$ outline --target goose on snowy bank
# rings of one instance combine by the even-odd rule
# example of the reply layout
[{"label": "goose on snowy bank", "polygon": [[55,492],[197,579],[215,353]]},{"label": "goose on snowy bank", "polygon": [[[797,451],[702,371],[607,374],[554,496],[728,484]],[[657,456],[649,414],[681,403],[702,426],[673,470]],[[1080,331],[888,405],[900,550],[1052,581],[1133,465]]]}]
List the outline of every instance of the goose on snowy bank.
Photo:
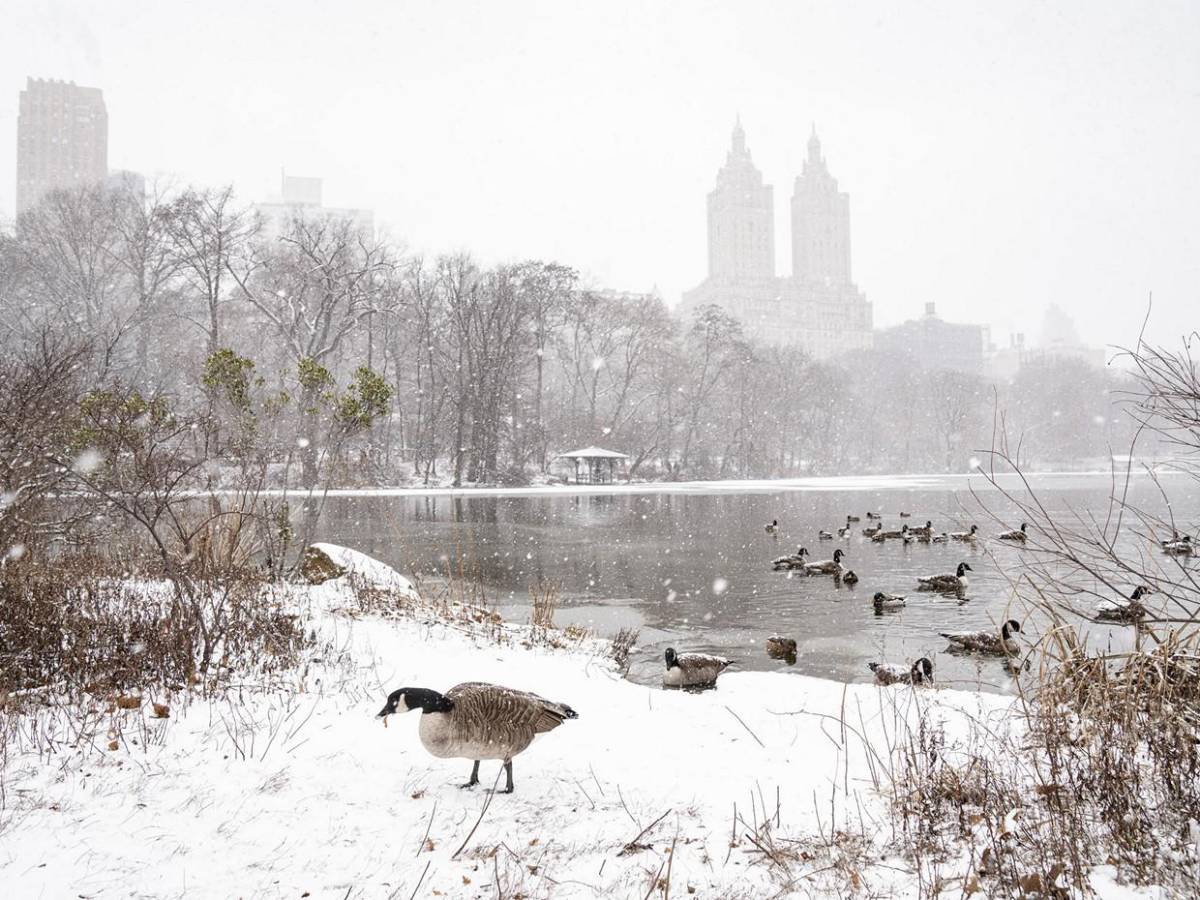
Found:
[{"label": "goose on snowy bank", "polygon": [[444,694],[423,688],[403,688],[393,691],[377,716],[385,721],[389,715],[417,710],[422,712],[418,731],[421,742],[429,753],[438,758],[461,758],[474,760],[470,779],[463,787],[478,785],[480,760],[502,760],[506,776],[505,794],[513,792],[512,759],[530,745],[536,735],[548,732],[578,715],[570,706],[545,699],[535,694],[487,683],[471,682],[457,685]]},{"label": "goose on snowy bank", "polygon": [[663,686],[674,687],[694,687],[715,684],[718,677],[732,662],[727,659],[707,654],[693,653],[677,654],[674,648],[667,648],[665,652],[666,668],[663,677]]}]

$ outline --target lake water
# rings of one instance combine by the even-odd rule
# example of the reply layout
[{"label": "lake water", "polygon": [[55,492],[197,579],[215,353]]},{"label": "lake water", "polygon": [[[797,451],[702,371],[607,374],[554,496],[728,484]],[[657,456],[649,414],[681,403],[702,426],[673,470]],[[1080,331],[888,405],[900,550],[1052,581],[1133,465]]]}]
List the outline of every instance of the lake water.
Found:
[{"label": "lake water", "polygon": [[[1011,682],[1002,660],[951,655],[937,632],[992,627],[1009,617],[1027,618],[1001,569],[1013,573],[1025,551],[988,538],[976,547],[963,544],[874,543],[860,535],[868,510],[880,510],[889,529],[932,519],[936,531],[964,530],[974,521],[987,536],[1002,529],[980,510],[978,497],[1002,520],[1012,512],[999,492],[990,491],[978,475],[893,479],[832,480],[786,489],[767,483],[649,487],[638,493],[448,495],[444,494],[329,496],[316,532],[318,539],[355,547],[402,570],[435,577],[449,566],[475,574],[486,587],[488,599],[511,621],[527,621],[529,588],[541,579],[559,583],[563,599],[555,623],[584,625],[606,636],[627,625],[641,630],[629,677],[651,685],[660,681],[665,647],[717,653],[734,659],[741,669],[789,671],[846,681],[869,681],[868,661],[878,659],[902,663],[924,655],[934,658],[938,682],[966,688],[1003,691]],[[1033,479],[1041,499],[1050,509],[1105,509],[1110,483],[1108,476],[1046,475]],[[847,552],[845,562],[861,579],[856,587],[837,586],[832,578],[792,576],[772,571],[773,558],[794,551],[799,543],[808,547],[811,559],[828,559],[836,546]],[[952,571],[961,560],[973,566],[968,602],[915,591],[917,576]],[[1172,479],[1175,518],[1193,528],[1200,519],[1200,498],[1191,479]],[[774,633],[795,637],[800,648],[794,665],[767,657],[763,641]],[[907,608],[877,616],[870,601],[876,589],[908,595]],[[1095,626],[1090,641],[1119,648],[1132,642],[1132,629]],[[818,541],[818,529],[837,530],[849,512],[861,517],[850,540]],[[1131,500],[1159,510],[1163,505],[1150,479],[1136,479]],[[763,525],[775,518],[781,522],[779,537],[767,536]]]}]

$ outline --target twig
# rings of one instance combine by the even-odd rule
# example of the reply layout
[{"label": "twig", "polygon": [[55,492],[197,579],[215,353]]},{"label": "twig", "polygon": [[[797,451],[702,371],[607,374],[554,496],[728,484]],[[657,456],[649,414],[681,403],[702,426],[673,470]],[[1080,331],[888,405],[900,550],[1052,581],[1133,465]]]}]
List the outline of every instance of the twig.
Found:
[{"label": "twig", "polygon": [[749,727],[727,704],[724,708],[738,721],[763,749],[765,749],[765,745]]}]

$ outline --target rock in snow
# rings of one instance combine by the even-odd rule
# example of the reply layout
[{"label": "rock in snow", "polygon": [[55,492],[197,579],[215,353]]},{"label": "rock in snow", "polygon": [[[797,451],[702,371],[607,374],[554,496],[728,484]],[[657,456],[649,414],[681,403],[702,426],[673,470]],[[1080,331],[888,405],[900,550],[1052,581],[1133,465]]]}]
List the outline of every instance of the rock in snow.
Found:
[{"label": "rock in snow", "polygon": [[310,584],[320,584],[339,577],[348,576],[368,586],[397,592],[413,600],[419,600],[419,596],[412,582],[391,567],[363,553],[343,546],[327,543],[315,543],[306,548],[301,563],[301,573]]}]

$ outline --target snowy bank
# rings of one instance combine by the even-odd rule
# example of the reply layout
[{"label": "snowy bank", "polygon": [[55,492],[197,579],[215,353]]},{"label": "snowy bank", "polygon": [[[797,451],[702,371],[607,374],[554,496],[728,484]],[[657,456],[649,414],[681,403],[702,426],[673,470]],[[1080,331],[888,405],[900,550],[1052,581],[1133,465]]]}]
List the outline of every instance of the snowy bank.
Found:
[{"label": "snowy bank", "polygon": [[[771,673],[728,673],[715,691],[699,694],[662,691],[630,683],[586,640],[565,651],[548,648],[529,628],[507,630],[518,639],[496,643],[494,631],[441,622],[328,615],[322,611],[353,605],[352,588],[339,580],[296,590],[311,607],[327,648],[321,657],[272,687],[247,685],[225,698],[177,704],[168,720],[137,710],[111,713],[123,736],[116,752],[58,744],[49,757],[29,750],[9,757],[5,777],[7,797],[0,840],[0,876],[8,896],[124,896],[401,897],[645,897],[657,878],[680,896],[766,897],[793,890],[836,890],[850,851],[831,836],[841,829],[879,833],[880,842],[851,863],[866,889],[916,895],[900,859],[873,869],[888,834],[887,748],[921,705],[956,734],[971,720],[1003,718],[1008,701],[993,696],[843,684]],[[461,790],[471,763],[432,758],[417,740],[418,714],[394,717],[386,729],[374,717],[388,691],[401,686],[448,687],[466,680],[489,681],[537,692],[575,707],[581,717],[540,738],[514,761],[515,794],[488,793],[500,766],[485,762],[479,789]],[[789,872],[773,861],[764,842],[787,839],[806,849]]]}]

